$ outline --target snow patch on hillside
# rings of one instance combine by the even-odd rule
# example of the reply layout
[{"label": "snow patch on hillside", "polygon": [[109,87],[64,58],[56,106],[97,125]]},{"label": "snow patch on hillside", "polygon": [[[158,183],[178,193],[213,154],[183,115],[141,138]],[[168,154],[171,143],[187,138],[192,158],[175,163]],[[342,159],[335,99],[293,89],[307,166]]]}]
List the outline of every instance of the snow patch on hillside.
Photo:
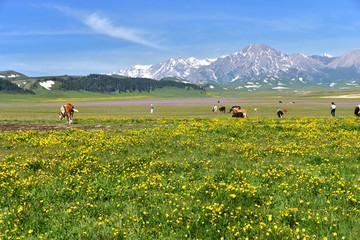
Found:
[{"label": "snow patch on hillside", "polygon": [[3,76],[5,75],[0,75],[0,78],[10,78],[21,77],[19,75],[11,74],[13,75]]},{"label": "snow patch on hillside", "polygon": [[26,84],[26,81],[21,81],[16,83],[18,87],[20,87]]},{"label": "snow patch on hillside", "polygon": [[51,90],[51,88],[55,83],[54,81],[50,80],[47,81],[38,83],[41,84],[39,85],[48,90]]},{"label": "snow patch on hillside", "polygon": [[278,87],[274,87],[271,89],[277,90],[290,89],[288,87],[276,86]]}]

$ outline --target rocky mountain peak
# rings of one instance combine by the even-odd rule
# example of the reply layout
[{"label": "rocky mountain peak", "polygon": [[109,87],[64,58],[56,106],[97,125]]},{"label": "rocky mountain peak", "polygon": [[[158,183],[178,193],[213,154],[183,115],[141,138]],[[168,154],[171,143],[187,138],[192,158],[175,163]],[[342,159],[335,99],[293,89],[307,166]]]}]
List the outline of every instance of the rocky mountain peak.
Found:
[{"label": "rocky mountain peak", "polygon": [[339,57],[327,65],[330,67],[335,68],[350,68],[352,67],[356,69],[359,74],[360,72],[360,50],[350,50],[343,55]]},{"label": "rocky mountain peak", "polygon": [[136,66],[127,70],[123,70],[113,73],[127,76],[136,77],[146,77],[156,79],[160,79],[166,77],[180,77],[195,82],[227,83],[237,81],[243,81],[263,79],[265,77],[285,78],[290,79],[297,78],[306,79],[316,81],[332,81],[333,76],[339,76],[336,71],[350,68],[356,70],[356,74],[348,74],[348,76],[358,76],[360,79],[360,50],[352,50],[339,57],[334,57],[326,55],[315,55],[310,57],[300,53],[290,54],[282,53],[264,44],[250,44],[237,52],[220,57],[216,59],[209,59],[201,60],[191,57],[185,60],[180,58],[176,59],[171,59],[153,66],[148,66],[144,67]]}]

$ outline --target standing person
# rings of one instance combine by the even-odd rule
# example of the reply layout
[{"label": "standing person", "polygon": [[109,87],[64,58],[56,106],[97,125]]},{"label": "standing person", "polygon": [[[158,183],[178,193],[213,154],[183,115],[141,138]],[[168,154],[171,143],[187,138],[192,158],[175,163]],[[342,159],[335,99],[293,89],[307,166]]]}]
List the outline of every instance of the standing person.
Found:
[{"label": "standing person", "polygon": [[335,116],[335,114],[336,106],[334,102],[332,102],[331,105],[331,114],[334,118]]},{"label": "standing person", "polygon": [[153,113],[154,107],[153,109],[153,105],[152,103],[150,107],[151,111],[151,115]]}]

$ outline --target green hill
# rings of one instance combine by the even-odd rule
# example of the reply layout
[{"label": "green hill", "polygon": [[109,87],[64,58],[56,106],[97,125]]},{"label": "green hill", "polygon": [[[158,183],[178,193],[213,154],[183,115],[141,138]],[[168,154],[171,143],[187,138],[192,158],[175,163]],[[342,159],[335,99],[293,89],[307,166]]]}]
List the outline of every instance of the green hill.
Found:
[{"label": "green hill", "polygon": [[91,74],[86,76],[68,76],[37,78],[37,81],[33,85],[33,87],[37,87],[41,84],[45,82],[52,81],[54,85],[51,88],[51,90],[75,91],[80,91],[80,90],[99,93],[108,93],[117,92],[122,93],[138,91],[139,92],[149,92],[158,89],[166,87],[170,87],[186,89],[192,89],[200,91],[204,91],[203,87],[193,84],[186,84],[181,82],[169,81],[159,81],[151,79],[143,78],[120,78],[107,75],[95,74]]},{"label": "green hill", "polygon": [[13,79],[26,78],[27,76],[21,73],[11,70],[7,70],[5,71],[0,71],[0,78],[7,79]]},{"label": "green hill", "polygon": [[[78,101],[105,101],[111,99],[131,99],[180,98],[190,98],[207,97],[206,92],[204,87],[194,84],[167,80],[159,81],[151,79],[140,78],[118,77],[96,74],[92,74],[85,76],[67,76],[69,75],[60,76],[26,77],[22,79],[14,79],[10,82],[9,80],[2,80],[4,87],[0,88],[0,102],[29,102],[62,101],[72,99]],[[19,94],[15,97],[11,94],[15,93],[15,89],[19,93],[35,93],[31,96],[24,94]]]},{"label": "green hill", "polygon": [[[173,81],[167,80],[159,81],[151,79],[143,78],[117,77],[99,74],[92,74],[85,76],[67,76],[69,75],[59,76],[33,77],[26,77],[25,75],[12,71],[2,71],[4,81],[10,81],[17,86],[25,90],[38,92],[38,90],[44,88],[50,91],[84,91],[100,93],[109,93],[116,92],[123,93],[136,91],[141,92],[148,92],[167,87],[172,87],[190,90],[191,89],[198,91],[205,92],[204,88],[198,85],[190,83],[186,83],[179,81]],[[0,90],[9,90],[4,88]]]},{"label": "green hill", "polygon": [[7,80],[0,79],[0,92],[13,93],[27,93],[25,94],[33,93],[32,91],[23,89],[19,87],[15,84]]}]

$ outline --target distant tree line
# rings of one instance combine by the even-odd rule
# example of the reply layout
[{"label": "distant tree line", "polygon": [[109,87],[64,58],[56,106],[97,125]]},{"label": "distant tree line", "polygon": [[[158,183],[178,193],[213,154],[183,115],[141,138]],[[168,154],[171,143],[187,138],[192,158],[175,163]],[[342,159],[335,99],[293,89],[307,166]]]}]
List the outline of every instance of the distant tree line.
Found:
[{"label": "distant tree line", "polygon": [[33,94],[35,93],[29,90],[23,89],[21,88],[17,85],[8,80],[2,79],[0,79],[0,92],[18,93],[28,93]]},{"label": "distant tree line", "polygon": [[151,79],[143,78],[122,78],[106,75],[95,74],[91,74],[87,76],[68,76],[65,78],[56,78],[58,77],[49,78],[49,80],[57,81],[62,83],[60,87],[61,90],[76,90],[74,91],[83,90],[93,92],[98,92],[102,93],[109,92],[130,92],[137,91],[141,92],[144,91],[148,92],[157,89],[167,87],[183,88],[188,90],[192,89],[201,91],[205,91],[204,88],[195,84],[185,84],[185,83],[168,80],[163,80],[159,81]]}]

